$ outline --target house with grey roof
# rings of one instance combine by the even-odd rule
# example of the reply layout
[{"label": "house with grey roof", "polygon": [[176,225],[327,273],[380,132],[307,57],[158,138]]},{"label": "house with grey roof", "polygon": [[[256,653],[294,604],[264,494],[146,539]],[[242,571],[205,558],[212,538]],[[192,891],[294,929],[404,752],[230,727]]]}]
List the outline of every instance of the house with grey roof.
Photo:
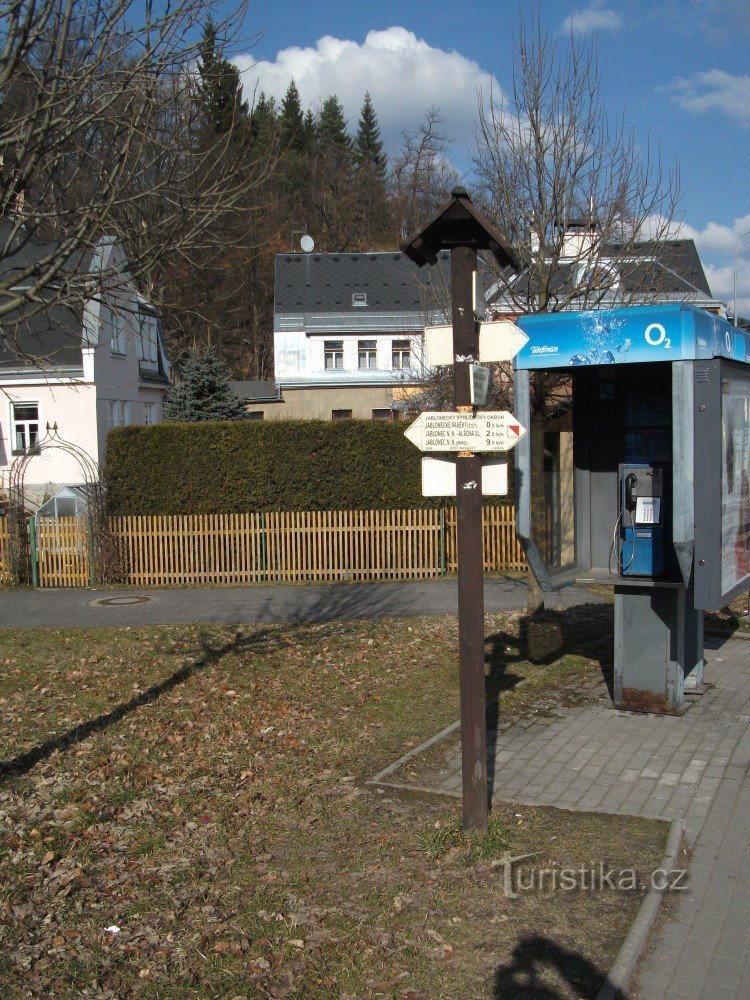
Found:
[{"label": "house with grey roof", "polygon": [[551,270],[545,261],[527,268],[515,275],[505,276],[490,285],[487,296],[492,312],[497,315],[518,312],[519,303],[534,303],[542,293],[546,301],[546,311],[577,311],[594,308],[601,309],[660,302],[689,302],[698,308],[713,312],[724,312],[723,305],[713,297],[693,239],[632,242],[620,245],[600,242],[595,223],[571,222],[563,234],[558,258]]},{"label": "house with grey roof", "polygon": [[[415,404],[428,374],[424,366],[423,332],[426,325],[450,322],[450,264],[448,252],[440,253],[436,267],[417,268],[401,251],[369,253],[287,253],[275,257],[274,356],[278,399],[252,406],[255,417],[392,418]],[[633,244],[626,248],[597,246],[595,232],[572,222],[564,235],[563,252],[548,288],[551,308],[576,309],[660,301],[688,301],[702,309],[720,312],[723,305],[713,298],[693,240]],[[534,302],[538,278],[533,268],[511,275],[497,276],[480,264],[480,284],[488,315],[518,315],[518,301]]]},{"label": "house with grey roof", "polygon": [[[88,477],[75,453],[77,449],[95,472],[103,461],[107,434],[112,427],[159,422],[171,371],[158,312],[137,291],[129,275],[124,250],[116,240],[102,238],[95,247],[68,260],[56,287],[48,288],[46,301],[0,320],[0,473],[3,487],[8,487],[14,464],[26,458],[23,488],[30,509],[63,488],[81,485]],[[34,281],[35,267],[54,255],[57,244],[27,233],[8,219],[0,223],[0,271],[5,289],[22,289]]]},{"label": "house with grey roof", "polygon": [[285,404],[277,415],[329,419],[348,417],[391,419],[406,407],[408,398],[424,379],[423,332],[427,323],[444,322],[449,309],[449,254],[441,254],[436,267],[420,269],[399,251],[370,253],[294,253],[277,255],[275,277],[274,340],[275,377]]}]

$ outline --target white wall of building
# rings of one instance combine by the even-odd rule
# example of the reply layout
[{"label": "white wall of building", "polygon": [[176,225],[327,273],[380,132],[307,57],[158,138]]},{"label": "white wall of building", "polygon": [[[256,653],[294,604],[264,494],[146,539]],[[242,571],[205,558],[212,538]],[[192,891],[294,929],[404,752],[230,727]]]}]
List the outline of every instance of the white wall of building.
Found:
[{"label": "white wall of building", "polygon": [[[144,316],[135,292],[126,282],[124,287],[106,293],[86,305],[82,333],[82,379],[62,378],[41,372],[0,382],[0,472],[5,486],[16,454],[13,421],[13,403],[36,404],[38,415],[38,439],[45,437],[47,424],[56,424],[59,437],[83,449],[97,467],[104,461],[107,435],[112,426],[161,422],[166,386],[142,381],[141,366],[158,373],[158,326],[155,318]],[[62,449],[49,447],[30,457],[23,484],[38,496],[41,489],[82,483],[86,476],[76,459]],[[101,267],[125,266],[125,260],[119,247],[104,243],[99,254]],[[144,408],[150,403],[150,422]],[[121,336],[112,340],[117,329]]]},{"label": "white wall of building", "polygon": [[[366,383],[392,381],[394,373],[392,358],[394,341],[409,341],[411,346],[412,370],[420,370],[422,355],[422,337],[410,333],[390,334],[363,333],[359,334],[343,334],[337,333],[308,335],[303,331],[284,331],[275,331],[274,345],[275,379],[281,384],[294,384],[315,383],[334,379],[339,383],[361,384]],[[325,369],[325,343],[329,341],[341,341],[343,350],[343,367],[337,370]],[[376,368],[359,369],[359,350],[361,341],[376,341]],[[400,378],[405,372],[396,371],[396,376]]]},{"label": "white wall of building", "polygon": [[[59,436],[74,443],[96,458],[98,451],[96,409],[96,391],[93,385],[64,383],[56,384],[50,381],[31,380],[12,386],[0,385],[0,459],[7,484],[7,472],[15,459],[12,420],[14,403],[35,403],[38,407],[39,424],[38,431],[40,438],[45,436],[45,425],[57,423]],[[72,484],[84,482],[85,477],[77,461],[62,449],[50,448],[31,458],[28,464],[25,479],[26,486],[44,486],[48,484]]]}]

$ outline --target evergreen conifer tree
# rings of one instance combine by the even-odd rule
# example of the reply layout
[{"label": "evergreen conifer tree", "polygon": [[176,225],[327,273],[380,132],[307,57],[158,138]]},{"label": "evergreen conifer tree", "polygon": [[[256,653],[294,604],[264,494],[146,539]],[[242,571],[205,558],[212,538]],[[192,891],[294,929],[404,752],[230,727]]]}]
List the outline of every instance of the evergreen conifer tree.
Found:
[{"label": "evergreen conifer tree", "polygon": [[259,151],[266,150],[271,147],[276,136],[277,123],[276,107],[274,97],[268,98],[261,91],[250,115],[250,138],[253,148]]},{"label": "evergreen conifer tree", "polygon": [[169,392],[164,408],[164,419],[168,422],[191,422],[241,419],[245,412],[243,403],[230,387],[228,372],[222,363],[207,351],[194,351],[183,363],[181,381]]},{"label": "evergreen conifer tree", "polygon": [[306,135],[304,125],[304,119],[299,92],[293,78],[282,100],[280,116],[281,140],[282,148],[300,151],[304,148]]},{"label": "evergreen conifer tree", "polygon": [[378,120],[369,92],[367,92],[362,106],[355,143],[355,155],[358,167],[369,167],[375,177],[384,182],[386,178],[387,160],[383,151],[383,147]]},{"label": "evergreen conifer tree", "polygon": [[221,134],[240,128],[248,121],[248,106],[242,97],[242,89],[239,72],[236,67],[223,57],[217,38],[217,29],[210,15],[205,25],[201,45],[198,67],[200,79],[199,99],[208,125],[214,132]]},{"label": "evergreen conifer tree", "polygon": [[351,152],[352,143],[347,131],[347,124],[342,105],[334,94],[323,102],[318,122],[318,141],[323,151]]}]

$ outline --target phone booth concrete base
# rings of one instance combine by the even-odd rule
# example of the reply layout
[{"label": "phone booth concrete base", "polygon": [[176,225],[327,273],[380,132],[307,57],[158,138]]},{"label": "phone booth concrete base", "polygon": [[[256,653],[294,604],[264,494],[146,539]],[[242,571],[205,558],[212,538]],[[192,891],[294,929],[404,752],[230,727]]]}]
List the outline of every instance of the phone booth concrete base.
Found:
[{"label": "phone booth concrete base", "polygon": [[613,588],[615,625],[614,700],[618,707],[634,711],[678,713],[684,709],[686,693],[702,691],[704,662],[703,611],[721,607],[750,586],[750,338],[720,318],[681,304],[531,316],[517,321],[530,340],[516,358],[515,411],[520,423],[531,427],[531,380],[534,371],[554,372],[572,396],[573,430],[574,561],[551,573],[541,559],[531,532],[532,487],[530,434],[516,447],[517,532],[541,589],[551,591],[565,583],[598,583]]},{"label": "phone booth concrete base", "polygon": [[614,703],[619,708],[642,712],[672,713],[682,711],[686,690],[699,690],[703,680],[703,614],[692,607],[687,590],[682,584],[651,586],[630,583],[624,586],[614,585],[615,620],[614,657]]}]

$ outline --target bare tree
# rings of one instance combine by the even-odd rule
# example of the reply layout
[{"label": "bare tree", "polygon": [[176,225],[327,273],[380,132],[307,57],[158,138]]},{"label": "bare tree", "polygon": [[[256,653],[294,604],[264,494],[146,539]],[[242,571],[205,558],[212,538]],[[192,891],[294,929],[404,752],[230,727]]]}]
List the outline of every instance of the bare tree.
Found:
[{"label": "bare tree", "polygon": [[[604,105],[595,50],[589,43],[574,36],[561,40],[542,29],[538,16],[529,24],[521,20],[515,36],[512,89],[508,96],[480,93],[476,151],[473,162],[484,209],[510,241],[524,266],[520,275],[498,274],[495,299],[502,314],[523,314],[622,305],[651,298],[665,239],[673,233],[680,194],[678,170],[665,170],[648,143],[640,144],[621,118],[612,121]],[[535,373],[532,383],[532,528],[539,551],[547,553],[544,471],[544,433],[565,405],[570,380],[554,374]],[[543,607],[543,596],[531,580],[528,610]]]},{"label": "bare tree", "polygon": [[391,171],[391,194],[392,208],[400,237],[404,239],[436,211],[447,199],[451,189],[459,181],[459,175],[448,159],[449,140],[442,130],[445,120],[439,108],[432,106],[426,110],[423,122],[417,128],[402,131],[402,146]]},{"label": "bare tree", "polygon": [[642,146],[621,119],[612,122],[604,105],[595,51],[589,43],[574,36],[562,43],[533,22],[530,29],[521,21],[515,39],[511,97],[480,93],[476,152],[473,162],[484,207],[515,248],[525,269],[519,279],[500,277],[501,292],[506,308],[513,306],[518,313],[544,312],[645,300],[654,274],[642,269],[643,250],[634,255],[636,245],[648,240],[651,260],[674,229],[680,194],[678,169],[667,171],[647,143]]},{"label": "bare tree", "polygon": [[[246,219],[256,208],[251,195],[264,185],[273,157],[236,156],[237,125],[207,137],[196,68],[200,53],[201,27],[215,4],[210,0],[135,3],[131,0],[0,0],[0,250],[0,328],[7,350],[29,354],[22,329],[35,312],[79,307],[83,302],[123,281],[121,265],[110,267],[96,255],[104,237],[124,244],[131,281],[158,304],[163,271],[174,265],[187,267],[226,240],[226,226],[217,234],[217,221],[241,210]],[[239,12],[221,22],[225,33],[237,22]]]}]

